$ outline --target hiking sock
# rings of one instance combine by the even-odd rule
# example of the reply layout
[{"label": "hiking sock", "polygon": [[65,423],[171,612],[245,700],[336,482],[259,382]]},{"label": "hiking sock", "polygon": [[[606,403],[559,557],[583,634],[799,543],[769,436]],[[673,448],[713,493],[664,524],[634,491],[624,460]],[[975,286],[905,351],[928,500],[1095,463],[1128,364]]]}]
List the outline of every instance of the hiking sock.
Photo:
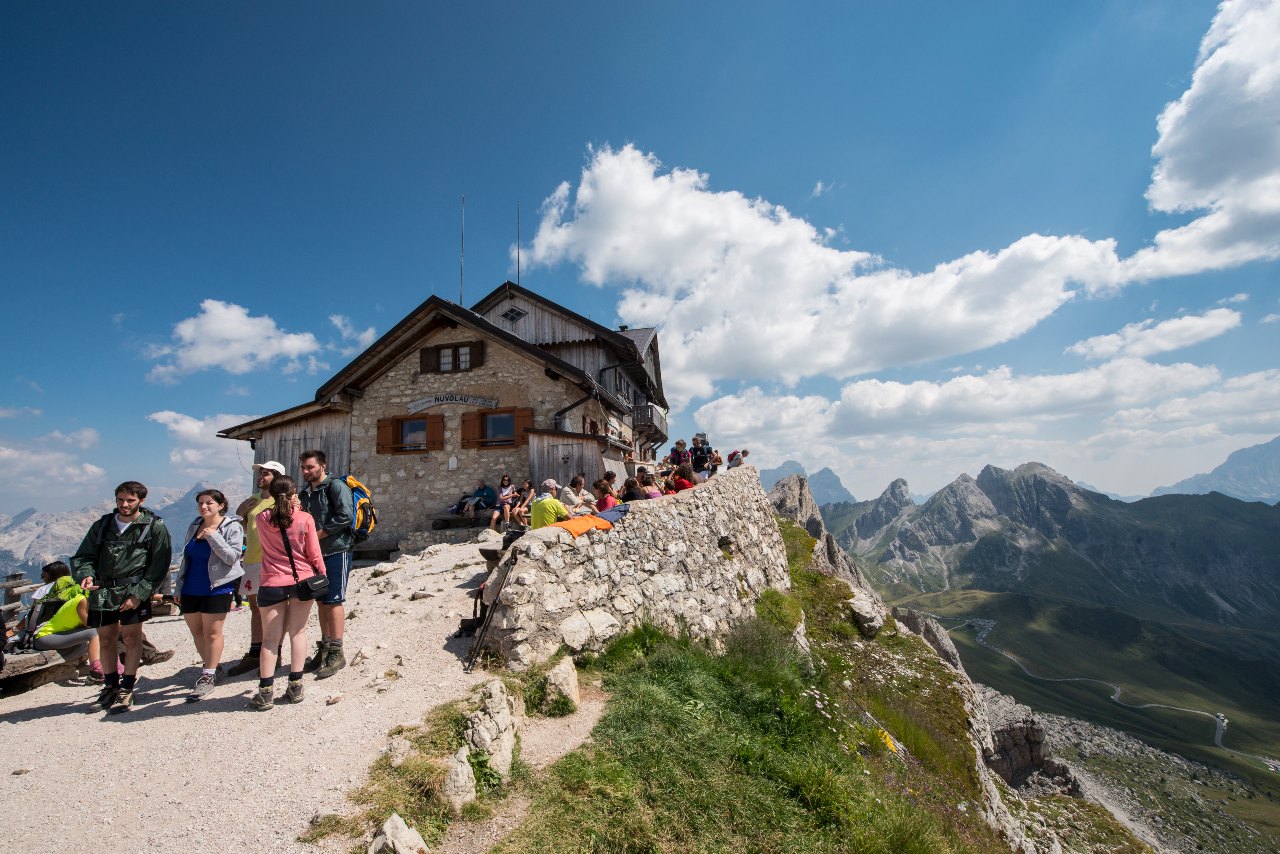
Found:
[{"label": "hiking sock", "polygon": [[304,673],[300,670],[295,672],[291,670],[288,677],[290,682],[299,682],[302,680]]},{"label": "hiking sock", "polygon": [[257,656],[260,654],[262,645],[261,642],[251,642],[247,655],[250,656]]},{"label": "hiking sock", "polygon": [[202,670],[202,675],[211,677],[215,676],[216,668],[212,668],[204,667]]},{"label": "hiking sock", "polygon": [[118,688],[120,683],[120,677],[118,673],[114,672],[106,672],[104,675],[104,686],[112,688]]},{"label": "hiking sock", "polygon": [[123,691],[132,691],[135,689],[137,676],[134,674],[125,674],[120,677],[120,686]]},{"label": "hiking sock", "polygon": [[92,673],[99,675],[105,676],[100,658],[99,660],[94,660],[89,663],[89,668]]},{"label": "hiking sock", "polygon": [[259,678],[259,689],[268,688],[272,688],[274,684],[274,677]]}]

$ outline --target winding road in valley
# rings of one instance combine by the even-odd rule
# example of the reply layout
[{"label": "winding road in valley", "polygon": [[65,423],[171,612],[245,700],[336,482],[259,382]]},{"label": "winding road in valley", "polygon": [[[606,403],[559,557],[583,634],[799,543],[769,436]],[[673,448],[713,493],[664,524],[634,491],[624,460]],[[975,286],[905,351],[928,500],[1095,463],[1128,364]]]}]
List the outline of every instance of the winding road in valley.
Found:
[{"label": "winding road in valley", "polygon": [[987,619],[971,618],[947,631],[951,632],[961,628],[974,628],[976,641],[983,646],[1007,658],[1018,666],[1027,677],[1040,681],[1060,683],[1065,682],[1089,682],[1109,687],[1112,691],[1110,700],[1124,707],[1135,710],[1154,708],[1170,709],[1211,719],[1215,723],[1214,744],[1219,748],[1239,756],[1262,762],[1270,769],[1276,770],[1278,762],[1274,759],[1227,748],[1222,741],[1227,722],[1225,715],[1204,710],[1156,703],[1130,704],[1121,700],[1122,686],[1094,677],[1081,676],[1071,677],[1046,677],[1035,674],[1015,655],[989,642],[986,638],[996,626],[996,621]]}]

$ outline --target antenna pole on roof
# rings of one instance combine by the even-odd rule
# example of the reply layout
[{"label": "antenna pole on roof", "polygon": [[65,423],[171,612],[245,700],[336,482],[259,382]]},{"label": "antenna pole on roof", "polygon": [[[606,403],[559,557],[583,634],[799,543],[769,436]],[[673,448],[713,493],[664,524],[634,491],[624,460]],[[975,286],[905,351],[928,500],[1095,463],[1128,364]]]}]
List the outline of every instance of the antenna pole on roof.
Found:
[{"label": "antenna pole on roof", "polygon": [[517,285],[520,285],[521,263],[521,248],[520,244],[521,238],[521,229],[520,206],[518,202],[517,209]]},{"label": "antenna pole on roof", "polygon": [[465,265],[465,194],[461,195],[461,238],[460,261],[459,297],[458,304],[463,304],[463,285]]}]

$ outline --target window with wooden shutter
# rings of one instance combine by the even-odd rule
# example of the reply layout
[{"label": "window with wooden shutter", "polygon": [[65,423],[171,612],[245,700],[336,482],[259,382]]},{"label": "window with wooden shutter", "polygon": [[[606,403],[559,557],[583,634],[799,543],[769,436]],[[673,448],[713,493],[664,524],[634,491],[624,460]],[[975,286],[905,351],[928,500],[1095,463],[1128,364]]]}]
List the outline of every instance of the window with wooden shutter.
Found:
[{"label": "window with wooden shutter", "polygon": [[427,417],[426,422],[426,450],[443,450],[444,446],[444,431],[445,425],[444,416],[440,415],[432,415]]},{"label": "window with wooden shutter", "polygon": [[378,419],[377,426],[376,453],[381,454],[419,454],[444,448],[444,417],[440,415],[416,415],[394,416]]},{"label": "window with wooden shutter", "polygon": [[461,444],[464,449],[481,447],[481,412],[464,412],[461,416]]},{"label": "window with wooden shutter", "polygon": [[502,408],[481,410],[462,414],[462,448],[504,448],[528,446],[528,435],[524,429],[533,426],[533,410],[529,408]]},{"label": "window with wooden shutter", "polygon": [[529,408],[515,409],[515,422],[514,426],[515,434],[515,444],[518,446],[527,446],[529,439],[529,435],[526,431],[527,428],[532,428],[534,424],[533,409]]},{"label": "window with wooden shutter", "polygon": [[382,418],[377,421],[376,448],[376,453],[381,454],[392,453],[395,441],[396,423],[396,418]]},{"label": "window with wooden shutter", "polygon": [[424,348],[420,351],[420,371],[424,373],[455,373],[473,370],[484,365],[485,343],[481,341],[469,341]]}]

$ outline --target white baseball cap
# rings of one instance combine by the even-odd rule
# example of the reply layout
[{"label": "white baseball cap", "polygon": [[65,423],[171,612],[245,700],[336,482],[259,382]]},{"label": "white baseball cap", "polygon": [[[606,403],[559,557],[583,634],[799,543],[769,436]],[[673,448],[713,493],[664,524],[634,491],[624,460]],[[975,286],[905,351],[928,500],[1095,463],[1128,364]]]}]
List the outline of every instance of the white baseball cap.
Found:
[{"label": "white baseball cap", "polygon": [[255,463],[253,466],[254,469],[265,469],[270,470],[279,475],[286,475],[287,473],[286,469],[280,462],[274,461],[269,461],[262,463]]}]

